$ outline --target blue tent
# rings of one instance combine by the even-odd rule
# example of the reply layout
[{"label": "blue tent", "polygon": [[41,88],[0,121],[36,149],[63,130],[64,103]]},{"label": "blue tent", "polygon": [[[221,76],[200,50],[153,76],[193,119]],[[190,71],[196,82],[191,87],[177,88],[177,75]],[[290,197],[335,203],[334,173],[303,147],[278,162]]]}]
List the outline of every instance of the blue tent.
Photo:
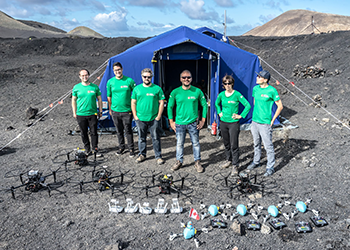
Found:
[{"label": "blue tent", "polygon": [[[200,27],[202,28],[197,28],[196,31],[198,31],[213,38],[216,38],[217,40],[224,41],[223,34],[220,33],[216,31],[206,27]],[[226,38],[226,43],[230,44],[229,40],[227,39]]]},{"label": "blue tent", "polygon": [[[153,82],[162,87],[167,99],[171,91],[181,85],[180,78],[180,73],[186,69],[191,71],[193,78],[192,85],[200,87],[207,97],[210,108],[208,116],[208,124],[211,124],[216,118],[215,102],[218,95],[222,90],[221,80],[226,74],[231,75],[235,78],[235,84],[234,88],[245,96],[252,105],[252,90],[256,83],[256,73],[262,69],[259,61],[258,56],[228,44],[199,31],[183,26],[174,29],[149,39],[137,45],[130,48],[124,52],[110,58],[100,85],[103,101],[107,101],[106,90],[107,81],[114,76],[112,65],[116,62],[120,62],[123,66],[123,74],[134,79],[137,84],[142,83],[141,76],[141,70],[145,68],[151,68],[154,72]],[[241,123],[250,123],[252,115],[252,109],[247,116]]]}]

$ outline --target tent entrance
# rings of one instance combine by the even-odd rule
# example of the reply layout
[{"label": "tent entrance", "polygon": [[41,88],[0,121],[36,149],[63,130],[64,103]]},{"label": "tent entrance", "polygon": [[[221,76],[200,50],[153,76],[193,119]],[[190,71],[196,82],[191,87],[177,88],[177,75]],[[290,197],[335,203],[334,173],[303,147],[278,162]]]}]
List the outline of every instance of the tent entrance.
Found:
[{"label": "tent entrance", "polygon": [[210,83],[209,79],[210,65],[209,60],[203,59],[198,60],[164,60],[160,61],[160,65],[159,84],[163,90],[166,98],[168,101],[171,91],[180,86],[181,86],[180,75],[183,70],[189,70],[192,75],[192,81],[191,85],[200,88],[206,96],[209,96],[210,90]]},{"label": "tent entrance", "polygon": [[[206,59],[200,59],[196,60],[160,60],[157,64],[159,65],[155,70],[156,75],[155,79],[158,79],[159,86],[162,88],[165,95],[166,100],[169,100],[170,93],[175,89],[181,86],[180,75],[183,70],[189,70],[192,75],[192,80],[191,85],[197,87],[202,90],[207,100],[211,99],[210,98],[210,82],[211,62]],[[199,104],[199,117],[201,120],[202,108]],[[167,117],[167,112],[165,111],[163,116]],[[175,117],[176,115],[174,111]],[[208,122],[208,118],[206,121]]]}]

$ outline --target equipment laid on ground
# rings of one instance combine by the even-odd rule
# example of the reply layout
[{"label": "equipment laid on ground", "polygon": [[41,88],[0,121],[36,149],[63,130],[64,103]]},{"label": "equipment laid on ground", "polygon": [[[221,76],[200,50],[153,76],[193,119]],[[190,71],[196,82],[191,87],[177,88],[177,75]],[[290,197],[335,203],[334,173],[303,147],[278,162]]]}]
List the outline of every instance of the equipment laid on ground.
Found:
[{"label": "equipment laid on ground", "polygon": [[312,228],[309,222],[302,221],[300,222],[295,223],[295,228],[298,233],[305,233],[312,232]]},{"label": "equipment laid on ground", "polygon": [[[98,152],[86,152],[85,149],[76,148],[76,149],[68,151],[66,150],[61,150],[56,153],[54,159],[53,157],[52,162],[55,164],[60,164],[65,166],[66,171],[68,171],[68,164],[73,162],[77,166],[81,167],[89,165],[96,165],[105,161],[103,155]],[[93,156],[93,160],[89,159],[90,156]]]},{"label": "equipment laid on ground", "polygon": [[218,190],[227,192],[228,197],[232,199],[233,197],[233,192],[236,188],[240,193],[241,194],[249,194],[257,192],[261,192],[262,197],[263,196],[264,190],[264,186],[262,183],[258,184],[257,181],[257,175],[256,173],[252,175],[253,174],[243,171],[239,173],[237,177],[233,176],[229,174],[224,175],[222,172],[218,173],[213,176],[213,180],[219,184],[217,187]]},{"label": "equipment laid on ground", "polygon": [[226,222],[222,221],[224,220],[216,219],[212,219],[211,222],[211,226],[214,228],[227,228],[227,226]]},{"label": "equipment laid on ground", "polygon": [[250,220],[246,221],[246,228],[249,230],[254,230],[252,231],[260,230],[261,228],[261,224],[256,220]]},{"label": "equipment laid on ground", "polygon": [[[197,180],[195,176],[191,174],[179,175],[179,179],[176,180],[173,175],[169,174],[163,174],[159,172],[147,170],[140,173],[140,177],[147,180],[144,182],[136,182],[132,185],[135,189],[144,190],[147,198],[152,195],[168,195],[173,193],[177,194],[177,199],[182,195],[190,199],[189,194],[193,193],[193,189],[188,186],[192,184]],[[177,182],[180,185],[176,185]],[[158,190],[160,192],[155,192]]]},{"label": "equipment laid on ground", "polygon": [[273,228],[277,230],[282,229],[282,228],[287,226],[282,220],[278,218],[273,218],[275,219],[271,219],[269,222],[269,223]]},{"label": "equipment laid on ground", "polygon": [[[111,190],[113,196],[117,192],[121,192],[125,198],[124,191],[133,180],[132,179],[135,174],[133,171],[129,170],[126,171],[120,168],[119,169],[119,174],[112,176],[112,171],[108,170],[108,166],[105,166],[97,168],[94,165],[91,175],[91,181],[78,181],[70,180],[69,183],[73,184],[80,187],[80,193],[82,193],[84,185],[92,183],[97,183],[99,191]],[[128,180],[126,182],[125,179],[127,176]],[[112,179],[114,179],[117,181],[112,182]]]},{"label": "equipment laid on ground", "polygon": [[111,199],[111,201],[112,202],[108,203],[109,207],[109,211],[112,212],[117,213],[121,213],[123,209],[123,207],[118,205],[119,203],[120,202],[115,199]]},{"label": "equipment laid on ground", "polygon": [[328,222],[325,220],[326,219],[320,216],[312,216],[311,218],[310,216],[311,221],[316,225],[314,226],[321,227],[328,225]]},{"label": "equipment laid on ground", "polygon": [[[15,190],[19,188],[24,187],[26,192],[27,191],[32,192],[30,193],[37,192],[43,190],[47,190],[49,194],[50,197],[51,195],[51,191],[56,190],[60,187],[64,185],[65,181],[61,181],[57,182],[56,177],[57,171],[60,169],[57,169],[50,174],[43,176],[43,172],[41,172],[38,170],[32,170],[25,172],[17,174],[12,175],[13,171],[9,171],[9,172],[5,174],[5,178],[16,177],[18,176],[21,182],[21,184],[17,186],[13,186],[10,188],[4,189],[4,191],[10,191],[12,195],[12,198],[15,199]],[[53,176],[53,181],[52,183],[48,183],[47,184],[46,179],[51,176]]]}]

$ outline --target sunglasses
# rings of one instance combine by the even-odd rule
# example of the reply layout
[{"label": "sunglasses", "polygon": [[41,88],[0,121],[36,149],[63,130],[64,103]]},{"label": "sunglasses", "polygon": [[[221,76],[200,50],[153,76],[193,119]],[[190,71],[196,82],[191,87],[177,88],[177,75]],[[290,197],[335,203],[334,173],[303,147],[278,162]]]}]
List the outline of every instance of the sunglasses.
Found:
[{"label": "sunglasses", "polygon": [[189,76],[183,76],[180,78],[185,79],[191,79],[193,77]]},{"label": "sunglasses", "polygon": [[142,76],[143,78],[150,79],[153,77],[151,76]]},{"label": "sunglasses", "polygon": [[223,82],[223,85],[231,85],[233,83],[229,82]]}]

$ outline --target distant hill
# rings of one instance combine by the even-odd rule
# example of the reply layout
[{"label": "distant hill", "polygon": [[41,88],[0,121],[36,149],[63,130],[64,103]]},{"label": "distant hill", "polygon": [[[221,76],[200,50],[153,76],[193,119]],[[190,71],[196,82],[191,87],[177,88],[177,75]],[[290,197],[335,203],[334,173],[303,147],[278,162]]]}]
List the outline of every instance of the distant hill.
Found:
[{"label": "distant hill", "polygon": [[[350,16],[344,16],[317,12],[305,10],[291,10],[284,13],[263,25],[255,28],[242,35],[246,36],[250,35],[255,36],[291,36],[304,34],[319,33],[326,33],[334,31],[339,31],[350,30]],[[312,16],[314,21],[312,24]]]},{"label": "distant hill", "polygon": [[40,29],[43,29],[55,32],[62,33],[67,33],[67,32],[63,30],[50,25],[34,21],[22,20],[17,20],[29,26]]},{"label": "distant hill", "polygon": [[105,38],[102,35],[87,27],[83,26],[79,26],[72,30],[67,33],[70,35],[85,37],[90,37],[101,38]]},{"label": "distant hill", "polygon": [[46,24],[34,21],[21,20],[17,20],[8,15],[0,10],[0,38],[24,38],[35,37],[39,38],[50,37],[58,37],[56,38],[73,36],[88,37],[105,38],[102,35],[86,27],[82,26],[78,27],[67,33],[66,31],[57,28]]}]

